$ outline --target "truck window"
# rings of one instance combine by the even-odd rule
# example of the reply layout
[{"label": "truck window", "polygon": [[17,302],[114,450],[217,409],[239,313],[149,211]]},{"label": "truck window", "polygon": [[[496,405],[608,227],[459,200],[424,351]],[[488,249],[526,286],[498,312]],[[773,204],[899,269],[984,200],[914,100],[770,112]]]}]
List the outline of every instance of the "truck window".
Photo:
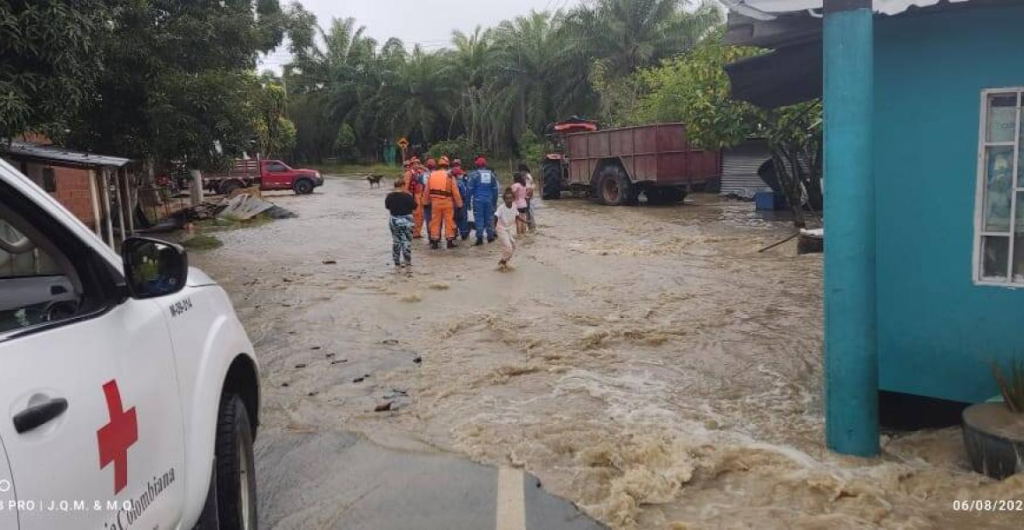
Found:
[{"label": "truck window", "polygon": [[272,173],[285,172],[288,170],[283,164],[277,163],[269,163],[266,167],[267,171]]},{"label": "truck window", "polygon": [[79,284],[69,260],[40,235],[25,235],[34,232],[26,226],[22,219],[0,204],[0,336],[11,331],[68,318],[77,314],[81,305],[80,289],[75,288]]}]

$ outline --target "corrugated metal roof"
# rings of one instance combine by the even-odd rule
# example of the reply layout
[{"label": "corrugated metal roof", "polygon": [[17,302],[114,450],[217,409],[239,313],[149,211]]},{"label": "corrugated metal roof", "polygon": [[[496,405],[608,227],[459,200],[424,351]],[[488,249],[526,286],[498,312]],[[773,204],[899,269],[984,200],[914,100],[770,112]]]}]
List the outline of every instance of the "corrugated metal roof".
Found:
[{"label": "corrugated metal roof", "polygon": [[14,141],[8,144],[0,142],[0,150],[13,156],[67,163],[71,165],[90,167],[122,167],[129,163],[132,159],[68,150],[60,147],[20,141]]},{"label": "corrugated metal roof", "polygon": [[[776,14],[822,9],[823,0],[721,0],[727,7],[739,13],[763,20],[770,20]],[[875,12],[891,15],[902,13],[912,7],[924,7],[933,6],[945,1],[952,3],[962,3],[970,0],[873,0],[873,8]]]}]

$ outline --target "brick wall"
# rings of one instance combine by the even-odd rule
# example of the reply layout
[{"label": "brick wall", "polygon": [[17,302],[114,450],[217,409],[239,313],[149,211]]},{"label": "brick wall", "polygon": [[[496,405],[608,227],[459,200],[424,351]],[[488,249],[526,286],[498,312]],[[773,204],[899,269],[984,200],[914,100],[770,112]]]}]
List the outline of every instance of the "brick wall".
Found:
[{"label": "brick wall", "polygon": [[58,167],[53,167],[56,183],[56,192],[51,193],[56,199],[87,225],[94,228],[95,222],[93,214],[89,174],[88,170]]}]

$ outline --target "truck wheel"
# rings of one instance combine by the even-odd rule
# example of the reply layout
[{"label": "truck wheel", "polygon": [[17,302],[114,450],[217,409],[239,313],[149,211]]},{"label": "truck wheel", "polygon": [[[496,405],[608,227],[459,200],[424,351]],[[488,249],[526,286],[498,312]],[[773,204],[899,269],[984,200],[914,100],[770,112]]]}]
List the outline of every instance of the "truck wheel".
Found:
[{"label": "truck wheel", "polygon": [[602,170],[597,179],[597,188],[595,191],[595,196],[601,204],[616,206],[628,204],[632,196],[632,185],[628,177],[622,169],[616,165],[609,165]]},{"label": "truck wheel", "polygon": [[542,187],[542,198],[545,200],[556,200],[561,198],[562,178],[562,167],[560,163],[551,161],[546,161],[542,168],[542,176],[543,180]]},{"label": "truck wheel", "polygon": [[238,182],[230,181],[223,184],[220,188],[219,192],[223,195],[228,196],[233,192],[241,187],[241,186]]},{"label": "truck wheel", "polygon": [[305,179],[300,179],[294,183],[294,190],[296,194],[303,195],[312,193],[314,186],[311,180]]},{"label": "truck wheel", "polygon": [[217,496],[219,525],[221,530],[257,530],[257,511],[256,482],[253,452],[253,436],[246,407],[241,398],[236,394],[226,394],[221,397],[216,436]]},{"label": "truck wheel", "polygon": [[652,187],[645,190],[645,193],[647,200],[648,205],[661,205],[666,203],[664,194],[662,189]]}]

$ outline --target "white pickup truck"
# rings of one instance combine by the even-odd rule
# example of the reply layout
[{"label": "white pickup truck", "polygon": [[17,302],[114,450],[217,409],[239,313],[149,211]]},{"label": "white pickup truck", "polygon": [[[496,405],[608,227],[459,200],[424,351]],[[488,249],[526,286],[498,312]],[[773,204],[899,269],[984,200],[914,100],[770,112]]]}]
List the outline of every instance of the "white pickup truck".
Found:
[{"label": "white pickup truck", "polygon": [[225,292],[200,270],[188,268],[186,252],[177,245],[145,238],[127,238],[119,255],[36,184],[0,159],[0,417],[0,530],[107,529],[257,529],[256,486],[252,445],[257,431],[260,396],[258,368],[251,344]]}]

